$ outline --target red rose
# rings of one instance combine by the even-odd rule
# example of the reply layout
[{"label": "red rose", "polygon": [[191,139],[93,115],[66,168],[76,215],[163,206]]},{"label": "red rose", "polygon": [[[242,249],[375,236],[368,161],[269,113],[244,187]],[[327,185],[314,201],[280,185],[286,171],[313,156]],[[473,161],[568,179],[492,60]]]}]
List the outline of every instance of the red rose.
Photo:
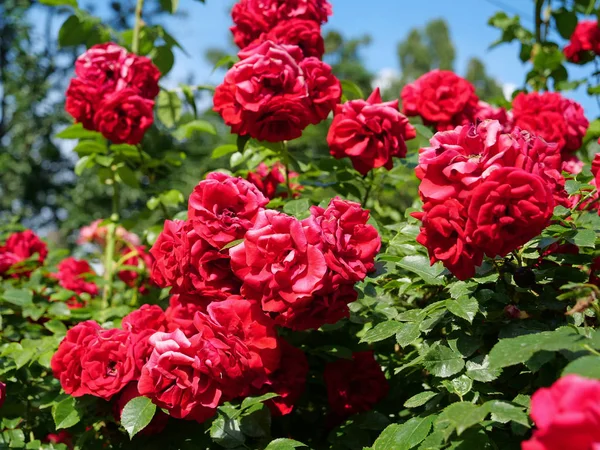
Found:
[{"label": "red rose", "polygon": [[202,422],[213,415],[221,402],[242,395],[253,387],[257,390],[266,380],[268,375],[274,371],[279,363],[279,349],[274,328],[257,305],[245,300],[228,300],[208,305],[208,314],[197,313],[194,322],[198,332],[188,339],[179,329],[171,333],[157,333],[149,339],[154,349],[148,363],[144,366],[138,385],[139,392],[150,397],[159,407],[168,409],[173,417],[190,419]]},{"label": "red rose", "polygon": [[561,378],[550,387],[540,389],[531,397],[531,416],[536,426],[531,439],[522,443],[522,450],[589,450],[598,448],[600,442],[600,382],[575,375],[568,375]]},{"label": "red rose", "polygon": [[425,212],[414,215],[423,222],[416,242],[426,247],[429,253],[431,265],[440,260],[448,270],[461,280],[469,279],[475,275],[475,268],[481,264],[483,259],[483,252],[477,247],[471,244],[470,240],[465,231],[467,218],[466,210],[457,199],[448,199],[444,203],[435,205],[428,203],[424,205]]},{"label": "red rose", "polygon": [[575,155],[571,154],[569,155],[564,155],[562,163],[562,170],[572,175],[576,175],[582,172],[584,165],[583,161],[582,161]]},{"label": "red rose", "polygon": [[207,290],[222,289],[228,291],[236,291],[239,283],[232,274],[227,251],[221,252],[213,247],[194,230],[194,224],[189,221],[165,221],[164,228],[150,251],[155,260],[152,267],[151,278],[160,287],[172,287],[172,293],[193,293]]},{"label": "red rose", "polygon": [[330,408],[336,415],[344,417],[371,410],[373,406],[386,396],[389,386],[381,367],[374,358],[373,351],[354,353],[352,360],[341,360],[328,364],[325,369],[324,376]]},{"label": "red rose", "polygon": [[[241,61],[235,64],[228,72],[223,83],[216,89],[214,99],[214,110],[219,113],[236,134],[249,136],[259,140],[277,142],[298,138],[309,124],[315,122],[315,114],[322,116],[327,106],[333,102],[335,95],[339,91],[333,76],[324,63],[315,58],[302,64],[303,55],[300,47],[288,45],[277,45],[269,40],[261,44],[244,50],[239,53]],[[314,101],[320,102],[317,111]]]},{"label": "red rose", "polygon": [[294,19],[280,21],[271,29],[266,33],[264,33],[250,45],[257,45],[265,41],[271,41],[277,44],[297,45],[302,51],[305,57],[314,57],[321,59],[325,51],[324,44],[324,40],[321,34],[321,28],[319,23],[312,20],[308,20],[293,18]]},{"label": "red rose", "polygon": [[600,30],[597,21],[586,20],[579,21],[571,37],[569,44],[565,47],[563,51],[568,61],[575,63],[586,63],[593,60],[594,56],[600,54]]},{"label": "red rose", "polygon": [[215,248],[219,249],[232,242],[243,237],[246,231],[252,227],[257,215],[269,201],[253,184],[241,178],[232,177],[223,173],[214,172],[207,175],[206,179],[200,182],[189,197],[188,208],[188,217],[193,223],[196,232]]},{"label": "red rose", "polygon": [[308,222],[302,223],[295,218],[272,210],[266,210],[259,213],[253,228],[246,233],[243,243],[230,249],[231,265],[234,272],[243,282],[241,294],[261,301],[263,310],[275,316],[289,309],[300,308],[311,302],[313,294],[320,289],[327,271],[327,264],[321,248],[320,229],[316,224]]},{"label": "red rose", "polygon": [[228,294],[220,290],[208,293],[206,291],[201,294],[180,294],[171,296],[169,306],[165,312],[166,319],[169,333],[179,329],[185,333],[185,335],[189,337],[197,332],[193,322],[196,311],[205,312],[208,305],[213,302],[225,300],[229,297]]},{"label": "red rose", "polygon": [[478,100],[474,86],[469,82],[450,71],[436,69],[420,77],[413,83],[406,85],[401,92],[401,96],[403,103],[404,113],[409,116],[421,116],[426,124],[436,125],[438,131],[452,129],[458,125],[464,125],[473,121],[473,115],[477,108]]},{"label": "red rose", "polygon": [[45,441],[54,444],[63,444],[69,449],[73,449],[72,436],[68,431],[63,429],[58,431],[55,433],[51,433],[46,436]]},{"label": "red rose", "polygon": [[102,329],[95,321],[86,321],[80,323],[68,330],[65,337],[60,344],[57,351],[53,356],[51,360],[51,367],[55,378],[59,380],[62,387],[65,392],[75,397],[79,397],[88,393],[87,387],[82,384],[82,359],[91,342],[96,342],[98,334]]},{"label": "red rose", "polygon": [[549,225],[555,203],[550,189],[541,177],[527,172],[521,169],[507,167],[494,170],[489,177],[473,191],[468,210],[468,219],[466,227],[466,233],[479,248],[489,257],[499,256],[503,257],[538,235]]},{"label": "red rose", "polygon": [[[285,169],[283,164],[277,162],[270,168],[262,161],[255,170],[249,172],[246,179],[253,184],[269,199],[273,199],[277,197],[286,198],[288,195],[286,191],[278,192],[278,187],[282,186],[285,189]],[[299,197],[299,192],[304,188],[299,184],[290,181],[290,186],[293,192],[293,197]],[[299,175],[298,173],[291,171],[288,174],[290,180],[296,179]]]},{"label": "red rose", "polygon": [[130,287],[138,287],[141,293],[144,294],[148,291],[147,286],[143,286],[139,280],[143,276],[139,271],[140,270],[149,271],[153,264],[153,258],[151,254],[147,252],[145,246],[139,246],[133,251],[128,247],[122,251],[123,255],[127,255],[132,254],[129,258],[122,262],[124,266],[129,266],[138,268],[138,271],[133,270],[121,270],[117,273],[119,278]]},{"label": "red rose", "polygon": [[4,403],[5,403],[6,397],[6,384],[0,382],[0,407],[1,409]]},{"label": "red rose", "polygon": [[510,133],[513,127],[512,122],[512,113],[506,111],[506,109],[502,107],[495,107],[483,101],[479,101],[477,105],[474,117],[475,118],[474,122],[489,120],[497,120],[502,126],[503,132]]},{"label": "red rose", "polygon": [[161,75],[159,70],[152,62],[149,58],[132,54],[130,54],[122,61],[120,73],[121,78],[119,82],[118,89],[131,88],[139,95],[147,99],[153,100],[159,93],[160,89],[158,83]]},{"label": "red rose", "polygon": [[122,329],[135,334],[146,330],[161,331],[166,331],[167,326],[165,312],[157,305],[151,305],[147,304],[141,306],[139,309],[132,312],[123,318],[121,323]]},{"label": "red rose", "polygon": [[100,101],[100,97],[98,88],[90,83],[74,77],[70,82],[69,86],[66,92],[65,111],[74,118],[76,123],[81,123],[85,129],[91,130],[95,130],[94,121],[95,107]]},{"label": "red rose", "polygon": [[331,67],[314,57],[309,57],[301,61],[300,65],[304,73],[305,78],[308,84],[309,93],[308,93],[311,103],[312,116],[311,123],[315,125],[327,119],[329,115],[341,101],[342,89],[340,81],[333,75]]},{"label": "red rose", "polygon": [[584,115],[583,110],[579,104],[571,100],[564,98],[561,94],[548,92],[543,93],[533,92],[528,94],[524,93],[518,94],[513,101],[514,124],[522,129],[529,131],[541,137],[551,143],[556,143],[561,151],[573,152],[581,147],[583,138],[587,130],[589,123]]},{"label": "red rose", "polygon": [[13,277],[18,277],[21,275],[26,276],[30,274],[29,266],[21,268],[16,266],[20,263],[30,259],[37,254],[37,262],[40,266],[45,260],[48,253],[47,245],[31,230],[26,230],[21,232],[15,232],[9,236],[4,246],[0,246],[0,277],[10,269],[14,271]]},{"label": "red rose", "polygon": [[[141,396],[137,387],[137,383],[130,383],[121,393],[113,406],[113,415],[116,422],[120,422],[122,413],[125,406],[133,399]],[[160,410],[157,410],[152,420],[144,429],[140,431],[141,435],[149,436],[159,434],[165,429],[169,420],[169,416]]]},{"label": "red rose", "polygon": [[75,292],[78,294],[87,293],[93,296],[98,294],[98,286],[93,282],[85,280],[94,276],[95,274],[87,261],[83,260],[79,260],[72,257],[68,257],[59,263],[58,268],[58,273],[51,274],[51,276],[59,281],[59,285],[64,288]]},{"label": "red rose", "polygon": [[406,141],[416,137],[416,132],[406,117],[398,111],[398,100],[391,102],[382,103],[378,87],[366,101],[362,100],[354,100],[338,106],[327,137],[331,154],[337,158],[350,157],[354,168],[363,175],[375,168],[384,167],[389,170],[393,168],[393,162],[392,157],[405,157],[407,152]]},{"label": "red rose", "polygon": [[281,348],[281,359],[279,368],[269,376],[268,381],[258,393],[260,395],[270,391],[280,395],[266,402],[273,416],[281,416],[290,414],[293,410],[295,405],[298,401],[304,392],[309,368],[308,362],[304,352],[283,340],[279,340],[279,344]]},{"label": "red rose", "polygon": [[127,56],[127,50],[113,43],[105,43],[96,45],[87,50],[85,53],[78,57],[75,63],[75,72],[79,79],[95,87],[104,91],[115,89],[121,73],[122,66]]},{"label": "red rose", "polygon": [[282,22],[291,19],[302,19],[315,22],[319,25],[326,22],[332,13],[332,8],[327,0],[290,0],[286,1],[276,0],[240,0],[232,9],[232,18],[235,25],[231,29],[236,44],[241,48],[247,47],[250,43]]},{"label": "red rose", "polygon": [[132,351],[131,336],[129,332],[117,329],[99,330],[94,340],[88,342],[81,358],[81,385],[85,389],[84,393],[108,400],[123,389],[131,381],[136,380],[140,372]]},{"label": "red rose", "polygon": [[359,203],[347,201],[336,197],[330,201],[329,205],[326,209],[314,206],[311,209],[311,216],[303,222],[313,222],[320,228],[323,245],[323,252],[328,267],[332,271],[340,275],[346,282],[353,283],[364,280],[367,274],[375,269],[374,259],[381,247],[381,239],[377,230],[371,225],[367,223],[369,219],[369,211],[363,209]]},{"label": "red rose", "polygon": [[153,113],[154,101],[139,96],[132,88],[126,88],[115,92],[106,96],[98,106],[94,116],[94,129],[102,133],[105,138],[117,144],[126,143],[132,145],[136,145],[140,143],[146,131],[153,123],[154,117]]}]

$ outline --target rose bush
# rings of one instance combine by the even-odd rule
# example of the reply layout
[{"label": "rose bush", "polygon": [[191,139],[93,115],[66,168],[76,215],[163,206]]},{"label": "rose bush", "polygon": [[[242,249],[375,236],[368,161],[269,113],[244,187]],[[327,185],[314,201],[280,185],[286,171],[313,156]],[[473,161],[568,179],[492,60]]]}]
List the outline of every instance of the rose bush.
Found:
[{"label": "rose bush", "polygon": [[[94,210],[85,226],[60,233],[62,241],[47,230],[30,230],[14,221],[0,223],[0,448],[79,449],[191,448],[256,449],[503,449],[544,450],[600,448],[598,394],[600,387],[600,275],[598,178],[600,173],[600,124],[564,91],[583,83],[569,79],[563,60],[583,65],[595,57],[597,24],[579,19],[592,12],[587,2],[541,2],[549,10],[530,31],[504,13],[490,19],[505,41],[519,40],[522,59],[532,65],[523,89],[511,99],[490,99],[479,86],[451,71],[436,69],[410,79],[392,95],[376,87],[370,95],[336,74],[343,68],[326,55],[322,28],[334,10],[327,0],[240,0],[231,8],[233,40],[240,48],[213,94],[213,112],[199,114],[198,92],[208,87],[183,85],[168,90],[160,79],[172,68],[170,53],[179,43],[160,25],[149,25],[137,14],[134,30],[117,33],[78,8],[60,31],[62,43],[75,22],[85,27],[87,50],[78,53],[64,106],[75,122],[57,136],[77,140],[75,174],[97,175],[113,209],[104,219]],[[170,168],[185,177],[179,142],[191,142],[196,133],[216,147],[208,159],[203,153],[187,192],[160,177]],[[133,191],[148,191],[144,201],[133,204],[126,201]],[[553,26],[563,39],[562,47],[545,39]],[[174,12],[178,2],[160,2],[160,7]]]}]

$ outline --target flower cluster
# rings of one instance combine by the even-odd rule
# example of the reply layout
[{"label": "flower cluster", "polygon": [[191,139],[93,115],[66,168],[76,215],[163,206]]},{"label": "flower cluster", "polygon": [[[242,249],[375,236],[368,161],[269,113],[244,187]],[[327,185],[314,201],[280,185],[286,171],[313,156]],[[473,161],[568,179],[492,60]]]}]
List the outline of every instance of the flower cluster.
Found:
[{"label": "flower cluster", "polygon": [[568,375],[555,382],[551,387],[539,389],[531,398],[531,416],[536,426],[532,438],[522,443],[522,450],[560,450],[564,449],[577,450],[597,449],[600,445],[600,410],[598,406],[600,402],[600,382],[575,375]]},{"label": "flower cluster", "polygon": [[309,124],[316,124],[324,120],[339,102],[341,97],[341,84],[332,73],[330,67],[315,57],[305,57],[300,47],[292,45],[279,45],[269,40],[258,45],[244,49],[239,54],[241,60],[228,71],[222,84],[217,87],[214,98],[214,110],[220,114],[227,125],[231,126],[234,133],[248,136],[263,141],[278,142],[298,138]]},{"label": "flower cluster", "polygon": [[154,99],[159,93],[158,81],[161,75],[158,69],[148,58],[129,53],[123,48],[113,43],[106,43],[93,46],[77,59],[75,66],[76,78],[72,79],[66,93],[66,111],[87,129],[100,132],[107,139],[114,143],[138,144],[142,139],[146,130],[153,124]]},{"label": "flower cluster", "polygon": [[559,149],[555,144],[550,144],[526,131],[514,130],[511,134],[502,133],[502,126],[498,121],[488,120],[476,126],[461,126],[452,131],[437,133],[431,140],[431,147],[421,149],[416,173],[421,182],[419,191],[424,204],[424,212],[414,215],[423,222],[417,241],[427,248],[432,262],[441,261],[458,279],[466,279],[475,275],[475,267],[481,264],[484,254],[489,257],[505,256],[539,234],[549,224],[555,205],[566,201]]},{"label": "flower cluster", "polygon": [[[104,219],[97,219],[89,225],[85,226],[80,229],[77,244],[81,245],[87,243],[94,243],[103,247],[106,243],[108,232],[108,226],[103,225]],[[130,232],[120,225],[116,227],[115,235],[118,240],[125,244],[133,246],[140,246],[141,244],[140,238],[134,233]]]},{"label": "flower cluster", "polygon": [[0,245],[0,277],[4,277],[11,276],[17,278],[21,276],[27,276],[31,270],[31,265],[26,263],[33,257],[37,256],[33,262],[35,266],[41,265],[46,258],[48,251],[46,244],[31,230],[27,230],[14,233],[9,236],[4,245]]},{"label": "flower cluster", "polygon": [[[249,172],[246,179],[256,186],[268,199],[273,199],[278,197],[283,198],[288,198],[288,192],[277,190],[281,186],[285,187],[286,179],[284,164],[278,162],[269,168],[263,161],[254,171]],[[298,197],[303,187],[299,184],[292,181],[300,175],[296,172],[290,171],[288,175],[290,179],[290,188],[294,198]]]},{"label": "flower cluster", "polygon": [[354,100],[337,106],[334,119],[330,128],[327,138],[331,154],[337,158],[349,157],[355,169],[363,175],[376,168],[383,167],[389,170],[393,167],[392,157],[405,157],[407,153],[406,141],[416,137],[416,132],[406,117],[398,111],[399,101],[383,102],[378,87],[367,100]]},{"label": "flower cluster", "polygon": [[324,45],[321,33],[321,24],[327,22],[328,18],[332,13],[332,8],[327,0],[297,0],[293,1],[271,0],[241,0],[232,9],[232,18],[235,25],[231,29],[236,44],[242,49],[269,40],[279,44],[290,44],[299,46],[307,57],[312,56],[322,58],[324,51]]},{"label": "flower cluster", "polygon": [[585,63],[591,61],[596,55],[600,55],[600,29],[597,21],[585,20],[578,23],[570,39],[569,44],[565,47],[563,51],[567,60],[574,63]]}]

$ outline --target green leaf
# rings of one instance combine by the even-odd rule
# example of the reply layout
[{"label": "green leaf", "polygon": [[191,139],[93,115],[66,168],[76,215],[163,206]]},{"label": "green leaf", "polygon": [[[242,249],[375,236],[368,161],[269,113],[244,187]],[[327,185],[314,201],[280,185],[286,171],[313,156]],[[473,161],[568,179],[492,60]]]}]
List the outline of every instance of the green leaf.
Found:
[{"label": "green leaf", "polygon": [[76,399],[70,396],[52,406],[52,415],[55,423],[56,429],[69,428],[78,423],[81,419],[79,412],[76,407]]},{"label": "green leaf", "polygon": [[152,420],[156,411],[156,406],[148,397],[136,397],[128,402],[123,409],[121,416],[121,423],[129,435],[130,439],[147,426]]},{"label": "green leaf", "polygon": [[400,261],[395,262],[395,264],[409,271],[413,272],[422,278],[427,284],[434,285],[444,285],[444,280],[440,276],[444,269],[444,268],[439,262],[431,266],[428,258],[422,255],[411,255],[403,257]]},{"label": "green leaf", "polygon": [[137,177],[134,171],[127,166],[123,164],[117,168],[117,174],[119,178],[123,183],[132,188],[136,189],[140,187]]},{"label": "green leaf", "polygon": [[213,159],[217,159],[219,158],[238,151],[238,149],[237,145],[231,144],[226,144],[218,147],[214,149],[211,155],[212,160]]},{"label": "green leaf", "polygon": [[360,99],[364,99],[364,94],[361,89],[357,84],[352,81],[348,80],[340,80],[344,96],[349,100]]},{"label": "green leaf", "polygon": [[78,144],[73,150],[81,157],[87,156],[95,154],[107,154],[107,149],[105,143],[100,141],[92,140],[82,140]]},{"label": "green leaf", "polygon": [[361,339],[360,342],[365,342],[369,343],[378,342],[386,339],[396,334],[403,327],[402,323],[395,321],[392,320],[384,322],[378,324],[374,327],[368,330]]},{"label": "green leaf", "polygon": [[596,233],[594,230],[584,229],[582,230],[578,230],[577,234],[573,237],[573,243],[579,247],[587,247],[594,248],[596,240]]},{"label": "green leaf", "polygon": [[157,117],[164,126],[168,128],[173,128],[181,117],[182,111],[182,101],[176,93],[163,90],[161,90],[158,96],[157,103]]},{"label": "green leaf", "polygon": [[279,394],[272,393],[268,393],[258,397],[247,397],[243,400],[241,405],[241,409],[246,409],[251,407],[257,404],[263,403],[268,400],[274,398],[279,397]]},{"label": "green leaf", "polygon": [[479,304],[475,298],[466,296],[462,296],[457,299],[451,299],[446,301],[446,306],[449,311],[456,316],[457,316],[466,320],[470,323],[472,323],[475,316],[479,310]]},{"label": "green leaf", "polygon": [[94,159],[93,156],[82,156],[78,161],[75,166],[74,171],[77,176],[81,176],[85,169],[89,167],[92,167],[94,163]]},{"label": "green leaf", "polygon": [[493,400],[485,403],[483,407],[487,408],[491,414],[491,419],[496,422],[501,423],[507,423],[511,421],[529,427],[529,423],[527,415],[522,407],[515,406],[507,402],[497,400]]},{"label": "green leaf", "polygon": [[216,130],[215,126],[211,123],[207,121],[203,120],[194,120],[181,126],[174,132],[174,136],[179,140],[189,139],[193,137],[195,133],[206,133],[216,135]]},{"label": "green leaf", "polygon": [[73,14],[66,19],[59,30],[58,35],[58,42],[60,47],[65,47],[78,45],[83,43],[87,34],[79,18]]},{"label": "green leaf", "polygon": [[7,302],[20,307],[24,307],[28,305],[32,304],[33,298],[33,294],[31,291],[27,290],[7,289],[2,295],[2,299]]},{"label": "green leaf", "polygon": [[163,77],[169,73],[173,67],[175,60],[174,55],[172,49],[168,46],[164,45],[160,45],[153,48],[149,55],[148,55],[159,70]]},{"label": "green leaf", "polygon": [[67,329],[65,325],[61,321],[54,319],[44,323],[44,327],[50,331],[54,334],[61,336],[65,335],[67,331]]},{"label": "green leaf", "polygon": [[403,323],[401,328],[397,331],[396,336],[397,343],[402,347],[405,347],[411,344],[418,339],[421,333],[420,328],[420,323],[416,322],[411,322],[407,323]]},{"label": "green leaf", "polygon": [[269,408],[260,402],[245,410],[240,418],[240,429],[244,435],[254,438],[262,438],[270,435],[271,417]]},{"label": "green leaf", "polygon": [[459,436],[461,434],[467,429],[483,421],[488,414],[488,409],[469,402],[461,402],[452,404],[444,409],[444,410],[439,416],[435,424],[435,429],[441,429],[447,431],[448,436],[454,429]]},{"label": "green leaf", "polygon": [[414,396],[410,398],[404,403],[404,407],[409,408],[414,408],[422,406],[430,400],[438,395],[438,393],[431,391],[425,391]]},{"label": "green leaf", "polygon": [[473,384],[473,380],[466,375],[462,375],[452,380],[449,383],[452,388],[453,392],[460,396],[461,398],[465,395],[471,391]]},{"label": "green leaf", "polygon": [[102,138],[102,134],[98,132],[94,131],[86,130],[81,123],[77,123],[66,128],[55,136],[58,138],[65,139],[98,139]]},{"label": "green leaf", "polygon": [[56,302],[51,305],[48,309],[48,315],[51,317],[70,317],[71,315],[71,311],[65,303]]},{"label": "green leaf", "polygon": [[67,6],[78,7],[78,3],[77,0],[40,0],[38,1],[42,4],[53,6]]},{"label": "green leaf", "polygon": [[466,374],[472,379],[476,381],[483,382],[490,382],[496,379],[501,374],[501,369],[491,369],[488,355],[479,355],[471,360],[466,362]]},{"label": "green leaf", "polygon": [[577,15],[574,11],[570,11],[564,8],[560,8],[553,11],[552,14],[556,23],[557,29],[561,37],[568,40],[573,33],[577,25],[578,21]]},{"label": "green leaf", "polygon": [[507,367],[526,362],[535,354],[542,351],[555,352],[562,350],[570,350],[574,351],[583,349],[583,345],[590,340],[578,334],[574,329],[567,327],[561,327],[554,331],[549,331],[529,334],[513,338],[501,339],[491,350],[489,356],[490,367],[494,369]]},{"label": "green leaf", "polygon": [[424,125],[420,124],[417,124],[413,125],[419,135],[428,140],[432,138],[433,134],[432,130],[428,127]]},{"label": "green leaf", "polygon": [[310,203],[308,199],[302,198],[303,199],[292,200],[285,204],[283,208],[284,212],[295,217],[300,218],[306,217],[309,213]]},{"label": "green leaf", "polygon": [[576,374],[585,377],[595,379],[600,379],[600,356],[590,355],[588,356],[584,356],[573,361],[568,364],[565,368],[562,373],[563,376],[570,374]]},{"label": "green leaf", "polygon": [[162,9],[173,14],[177,11],[179,0],[160,0],[160,4]]},{"label": "green leaf", "polygon": [[221,410],[219,410],[219,414],[210,427],[210,436],[215,443],[229,449],[232,449],[243,446],[245,441],[245,437],[240,428],[240,424],[237,420],[231,419]]},{"label": "green leaf", "polygon": [[265,450],[291,450],[302,447],[307,447],[306,445],[298,441],[290,439],[284,438],[279,438],[269,443]]},{"label": "green leaf", "polygon": [[373,446],[373,450],[408,450],[414,448],[424,440],[430,432],[435,416],[429,416],[424,418],[420,417],[415,417],[402,424],[393,424],[388,426],[377,439]]},{"label": "green leaf", "polygon": [[430,349],[428,353],[424,356],[423,365],[432,375],[443,378],[449,377],[461,371],[465,364],[461,355],[455,352],[448,347],[442,345],[438,345]]}]

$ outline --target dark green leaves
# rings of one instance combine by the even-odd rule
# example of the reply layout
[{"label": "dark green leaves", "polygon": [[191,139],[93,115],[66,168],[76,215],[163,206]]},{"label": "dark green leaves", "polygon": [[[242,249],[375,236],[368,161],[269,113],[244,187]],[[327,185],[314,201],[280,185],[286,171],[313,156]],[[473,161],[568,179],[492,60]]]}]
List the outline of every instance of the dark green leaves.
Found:
[{"label": "dark green leaves", "polygon": [[398,332],[402,330],[404,324],[394,321],[386,321],[378,324],[373,328],[367,331],[363,337],[362,336],[361,342],[365,342],[370,343],[381,341],[386,339],[394,335]]},{"label": "dark green leaves", "polygon": [[81,419],[80,414],[76,407],[76,399],[70,396],[69,396],[54,404],[52,408],[52,414],[56,428],[56,429],[69,428],[78,423]]},{"label": "dark green leaves", "polygon": [[32,303],[33,295],[31,291],[25,290],[12,289],[8,289],[2,294],[2,298],[4,301],[20,307],[24,307]]},{"label": "dark green leaves", "polygon": [[174,92],[161,90],[157,99],[157,104],[156,109],[158,118],[163,125],[168,128],[174,128],[181,117],[182,111],[182,102],[178,95]]},{"label": "dark green leaves", "polygon": [[387,450],[391,449],[398,450],[409,450],[414,448],[424,440],[430,432],[435,416],[429,416],[424,418],[418,417],[413,418],[402,424],[392,424],[387,427],[376,440],[372,448],[374,450]]},{"label": "dark green leaves", "polygon": [[423,363],[424,367],[433,375],[438,377],[445,378],[449,377],[461,371],[465,364],[462,355],[443,345],[439,345],[434,347],[425,355]]},{"label": "dark green leaves", "polygon": [[146,427],[152,420],[156,411],[156,407],[149,398],[143,397],[136,397],[128,402],[123,409],[121,416],[121,423],[131,438]]},{"label": "dark green leaves", "polygon": [[591,355],[579,358],[569,363],[565,368],[562,373],[562,375],[574,374],[594,379],[600,379],[600,356]]}]

